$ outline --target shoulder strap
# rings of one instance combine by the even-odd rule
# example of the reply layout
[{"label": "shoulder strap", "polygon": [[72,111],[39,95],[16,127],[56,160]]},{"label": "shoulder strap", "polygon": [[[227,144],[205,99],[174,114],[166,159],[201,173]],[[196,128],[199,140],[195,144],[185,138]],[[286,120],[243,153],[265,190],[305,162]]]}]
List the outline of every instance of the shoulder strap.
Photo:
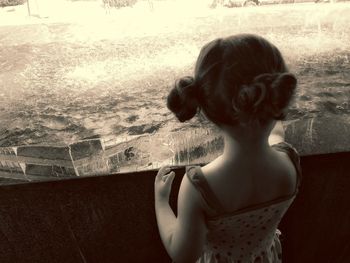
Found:
[{"label": "shoulder strap", "polygon": [[302,175],[300,163],[300,158],[299,154],[295,148],[290,144],[286,142],[280,142],[280,143],[270,146],[278,151],[280,151],[285,152],[288,156],[293,164],[296,170],[297,174],[297,187],[295,192],[297,193],[302,177]]},{"label": "shoulder strap", "polygon": [[190,166],[186,167],[186,173],[187,177],[189,180],[200,193],[205,203],[209,208],[214,210],[215,212],[220,213],[224,212],[225,210],[216,196],[212,190],[199,166]]}]

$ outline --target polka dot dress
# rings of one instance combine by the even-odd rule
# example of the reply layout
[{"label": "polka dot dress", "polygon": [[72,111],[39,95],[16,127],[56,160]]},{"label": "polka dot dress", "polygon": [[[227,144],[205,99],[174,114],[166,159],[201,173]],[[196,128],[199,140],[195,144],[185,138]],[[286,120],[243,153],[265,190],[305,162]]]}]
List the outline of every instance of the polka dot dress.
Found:
[{"label": "polka dot dress", "polygon": [[262,208],[233,215],[229,215],[212,218],[207,220],[208,233],[203,255],[197,262],[281,262],[282,253],[279,238],[280,233],[277,226],[288,207],[293,202],[294,198],[293,198]]},{"label": "polka dot dress", "polygon": [[[289,207],[294,200],[297,193],[297,189],[292,195],[281,198],[256,206],[249,207],[232,213],[225,213],[217,198],[211,190],[202,173],[200,167],[194,166],[187,168],[186,175],[196,188],[201,194],[208,208],[216,212],[217,216],[207,218],[208,234],[203,253],[196,263],[251,263],[271,263],[282,262],[282,251],[279,237],[281,233],[277,228],[278,224]],[[298,176],[298,186],[300,181],[301,173],[299,162],[299,156],[293,147],[286,143],[282,143],[272,146],[279,150],[287,152],[297,170]]]}]

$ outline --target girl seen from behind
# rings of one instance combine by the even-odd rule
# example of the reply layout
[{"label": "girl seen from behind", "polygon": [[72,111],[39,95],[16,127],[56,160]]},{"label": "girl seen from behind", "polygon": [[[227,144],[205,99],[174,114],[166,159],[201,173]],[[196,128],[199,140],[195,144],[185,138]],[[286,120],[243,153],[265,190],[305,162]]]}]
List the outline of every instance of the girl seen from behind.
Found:
[{"label": "girl seen from behind", "polygon": [[212,41],[203,47],[197,60],[194,75],[181,78],[175,84],[167,97],[167,106],[181,122],[189,120],[199,112],[220,128],[224,141],[224,151],[220,156],[203,167],[196,166],[188,167],[181,184],[178,196],[178,209],[176,218],[168,203],[171,186],[175,174],[167,167],[161,167],[155,180],[155,208],[160,236],[169,255],[176,262],[281,262],[281,246],[277,227],[281,219],[295,198],[300,181],[301,173],[298,154],[292,146],[284,142],[284,132],[280,121],[285,117],[286,110],[295,90],[297,81],[294,75],[289,73],[282,56],[278,49],[264,38],[250,34],[241,34]]}]

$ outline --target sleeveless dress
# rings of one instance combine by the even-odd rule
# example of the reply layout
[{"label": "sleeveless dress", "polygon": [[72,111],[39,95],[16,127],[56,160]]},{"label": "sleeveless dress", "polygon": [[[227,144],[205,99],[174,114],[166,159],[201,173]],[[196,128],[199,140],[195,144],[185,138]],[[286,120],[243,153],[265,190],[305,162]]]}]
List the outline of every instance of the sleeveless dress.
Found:
[{"label": "sleeveless dress", "polygon": [[273,200],[244,208],[234,212],[226,212],[207,182],[199,166],[190,166],[186,167],[186,175],[190,181],[201,194],[204,204],[208,210],[212,212],[215,216],[206,216],[206,222],[208,230],[206,242],[201,257],[195,262],[200,263],[244,263],[249,262],[274,263],[282,261],[282,250],[279,236],[281,233],[277,228],[280,221],[287,210],[296,197],[301,179],[301,171],[298,152],[289,144],[285,142],[283,142],[270,146],[276,150],[286,152],[296,169],[297,173],[297,185],[293,194]]}]

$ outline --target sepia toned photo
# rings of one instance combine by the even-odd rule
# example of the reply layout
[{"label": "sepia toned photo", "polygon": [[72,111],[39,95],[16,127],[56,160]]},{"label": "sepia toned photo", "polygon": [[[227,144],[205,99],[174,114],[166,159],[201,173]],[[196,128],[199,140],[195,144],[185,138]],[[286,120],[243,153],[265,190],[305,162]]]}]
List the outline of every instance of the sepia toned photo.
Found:
[{"label": "sepia toned photo", "polygon": [[344,0],[0,0],[0,248],[0,262],[66,263],[155,262],[197,263],[314,262],[342,263],[350,262],[350,211],[349,207],[350,165],[350,1]]}]

